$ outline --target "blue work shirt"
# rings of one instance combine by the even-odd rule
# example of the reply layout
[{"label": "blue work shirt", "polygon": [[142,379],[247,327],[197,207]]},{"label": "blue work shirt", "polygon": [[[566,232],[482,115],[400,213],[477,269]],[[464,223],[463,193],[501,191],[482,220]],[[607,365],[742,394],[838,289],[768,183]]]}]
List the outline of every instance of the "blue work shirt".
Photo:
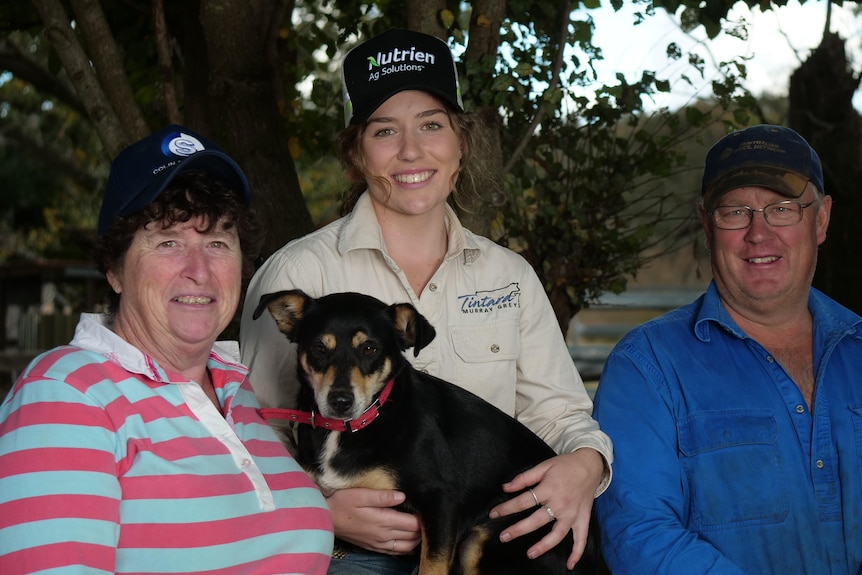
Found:
[{"label": "blue work shirt", "polygon": [[603,552],[613,575],[640,574],[779,574],[844,575],[862,572],[862,318],[812,288],[808,304],[814,320],[813,353],[816,382],[812,412],[794,381],[762,345],[745,335],[723,307],[714,285],[694,302],[648,322],[626,334],[609,356],[596,393],[595,415],[602,429],[610,436],[615,446],[614,478],[608,490],[595,501]]}]

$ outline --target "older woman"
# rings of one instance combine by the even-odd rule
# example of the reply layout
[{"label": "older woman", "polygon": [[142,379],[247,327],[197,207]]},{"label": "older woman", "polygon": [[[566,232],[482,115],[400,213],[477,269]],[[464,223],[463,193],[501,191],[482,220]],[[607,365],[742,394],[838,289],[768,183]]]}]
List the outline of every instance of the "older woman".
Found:
[{"label": "older woman", "polygon": [[56,573],[325,573],[332,546],[332,524],[324,499],[257,413],[257,404],[235,344],[215,343],[237,310],[243,275],[249,273],[261,238],[250,208],[249,183],[236,163],[208,139],[179,126],[169,126],[127,148],[113,162],[100,216],[95,258],[113,290],[108,315],[83,314],[71,343],[41,354],[21,376],[0,408],[0,573],[8,575],[46,570]]},{"label": "older woman", "polygon": [[[352,209],[345,217],[280,249],[266,261],[250,282],[241,325],[241,351],[252,371],[252,382],[262,403],[277,407],[291,407],[296,389],[295,350],[270,321],[253,321],[252,314],[262,294],[298,287],[315,297],[338,291],[360,291],[389,303],[410,302],[436,327],[438,336],[415,357],[408,356],[414,366],[472,391],[524,423],[557,451],[558,455],[519,475],[505,488],[512,492],[533,488],[496,507],[491,513],[503,515],[536,507],[534,513],[503,531],[504,540],[524,535],[554,521],[553,530],[527,551],[534,558],[552,548],[572,529],[576,539],[568,563],[572,567],[584,549],[593,499],[610,481],[611,442],[591,416],[592,404],[566,347],[540,279],[521,256],[463,228],[448,201],[474,166],[479,137],[476,117],[464,111],[453,58],[445,41],[409,30],[392,29],[351,50],[343,62],[346,127],[340,138],[339,156],[354,186],[347,201]],[[404,500],[403,492],[344,488],[328,498],[338,538],[330,574],[410,575],[415,567],[419,525],[415,516],[392,508]]]}]

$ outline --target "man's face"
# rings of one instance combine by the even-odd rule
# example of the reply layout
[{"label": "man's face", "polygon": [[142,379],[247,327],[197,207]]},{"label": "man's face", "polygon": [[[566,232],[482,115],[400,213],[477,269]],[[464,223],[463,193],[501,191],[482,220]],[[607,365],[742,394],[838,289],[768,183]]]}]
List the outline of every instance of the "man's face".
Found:
[{"label": "man's face", "polygon": [[[801,221],[795,225],[779,227],[769,225],[761,212],[754,213],[751,224],[746,228],[735,230],[718,229],[709,213],[701,212],[711,258],[713,276],[722,299],[731,309],[741,313],[748,311],[759,313],[772,311],[781,306],[797,306],[801,300],[807,302],[807,295],[814,275],[818,246],[825,240],[831,209],[831,196],[824,196],[821,200],[804,209]],[[728,191],[717,203],[721,206],[745,206],[756,209],[788,199],[775,191],[760,187],[744,187]],[[798,200],[804,204],[816,199],[814,188],[810,185]]]}]

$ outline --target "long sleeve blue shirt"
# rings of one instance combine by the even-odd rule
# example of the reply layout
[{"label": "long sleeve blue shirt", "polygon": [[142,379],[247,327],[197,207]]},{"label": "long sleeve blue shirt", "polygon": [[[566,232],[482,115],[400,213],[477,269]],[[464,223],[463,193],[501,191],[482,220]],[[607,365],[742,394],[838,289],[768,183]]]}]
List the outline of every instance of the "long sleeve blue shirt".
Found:
[{"label": "long sleeve blue shirt", "polygon": [[862,574],[862,318],[811,288],[808,305],[814,320],[813,356],[816,381],[812,411],[794,382],[767,350],[740,330],[721,303],[713,284],[704,295],[692,303],[646,323],[627,334],[609,356],[596,394],[595,417],[615,444],[614,481],[596,503],[603,553],[613,575],[640,574],[783,574]]}]

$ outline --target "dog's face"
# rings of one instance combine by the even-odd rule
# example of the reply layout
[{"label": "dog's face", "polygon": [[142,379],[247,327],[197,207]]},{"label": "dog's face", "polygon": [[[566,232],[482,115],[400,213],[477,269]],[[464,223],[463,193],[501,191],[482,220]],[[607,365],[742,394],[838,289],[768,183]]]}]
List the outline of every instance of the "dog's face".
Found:
[{"label": "dog's face", "polygon": [[277,323],[280,331],[296,344],[300,380],[311,387],[319,413],[325,417],[340,419],[355,419],[371,404],[390,378],[394,376],[406,362],[401,352],[413,346],[415,355],[434,338],[434,329],[411,304],[394,304],[389,306],[372,297],[355,293],[337,293],[314,299],[298,289],[263,295],[253,316],[256,320],[266,307]]}]

